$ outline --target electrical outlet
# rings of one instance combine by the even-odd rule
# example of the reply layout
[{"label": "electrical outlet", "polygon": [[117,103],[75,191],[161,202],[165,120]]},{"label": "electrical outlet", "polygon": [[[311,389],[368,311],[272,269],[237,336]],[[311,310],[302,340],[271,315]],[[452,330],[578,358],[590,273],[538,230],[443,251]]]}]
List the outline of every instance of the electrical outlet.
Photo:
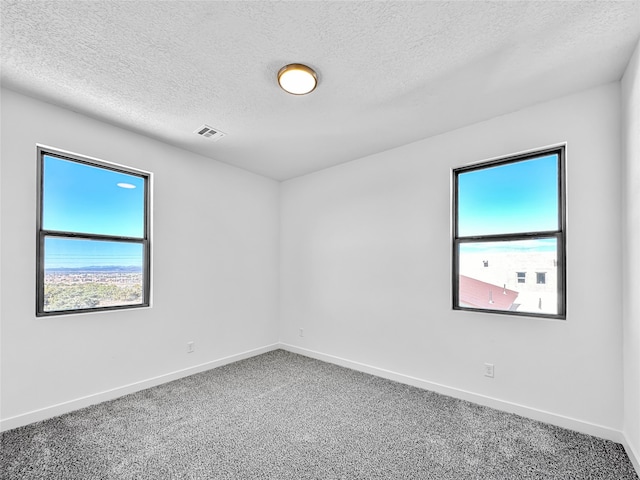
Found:
[{"label": "electrical outlet", "polygon": [[304,337],[304,330],[305,329],[301,328],[299,330],[299,335],[300,337]]},{"label": "electrical outlet", "polygon": [[195,352],[195,343],[192,341],[187,343],[187,353],[191,353]]},{"label": "electrical outlet", "polygon": [[484,376],[491,378],[494,378],[494,364],[485,363],[484,366]]}]

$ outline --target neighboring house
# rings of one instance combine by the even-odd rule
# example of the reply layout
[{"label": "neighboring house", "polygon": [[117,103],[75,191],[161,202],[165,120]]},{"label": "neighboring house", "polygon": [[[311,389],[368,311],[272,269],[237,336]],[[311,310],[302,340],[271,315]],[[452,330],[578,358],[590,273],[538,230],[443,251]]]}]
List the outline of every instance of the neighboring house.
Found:
[{"label": "neighboring house", "polygon": [[[514,304],[510,309],[514,311],[521,311],[547,313],[555,313],[558,301],[557,290],[558,275],[557,270],[557,256],[555,252],[537,252],[486,252],[461,255],[460,262],[460,274],[475,279],[481,283],[491,284],[502,293],[503,288],[510,289],[518,294],[518,303]],[[497,309],[496,304],[490,305],[486,303],[488,309]]]},{"label": "neighboring house", "polygon": [[487,309],[508,310],[512,309],[515,301],[518,296],[518,292],[503,287],[478,280],[464,275],[460,275],[459,280],[459,301],[461,306]]}]

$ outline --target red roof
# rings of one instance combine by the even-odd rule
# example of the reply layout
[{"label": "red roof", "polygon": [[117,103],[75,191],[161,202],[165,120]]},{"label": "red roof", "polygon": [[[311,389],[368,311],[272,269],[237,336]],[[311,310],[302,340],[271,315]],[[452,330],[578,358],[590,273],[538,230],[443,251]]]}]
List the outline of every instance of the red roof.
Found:
[{"label": "red roof", "polygon": [[464,275],[459,275],[459,302],[460,306],[466,306],[478,308],[497,310],[510,310],[519,293],[516,291],[506,289],[500,286],[484,282]]}]

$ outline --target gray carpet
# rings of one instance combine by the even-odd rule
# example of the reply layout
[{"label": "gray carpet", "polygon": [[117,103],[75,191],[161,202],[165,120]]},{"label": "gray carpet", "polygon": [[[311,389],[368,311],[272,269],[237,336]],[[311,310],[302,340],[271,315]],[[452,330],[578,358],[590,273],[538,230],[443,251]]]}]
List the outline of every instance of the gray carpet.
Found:
[{"label": "gray carpet", "polygon": [[638,479],[621,445],[300,356],[278,350],[41,422],[2,433],[1,465],[3,479],[435,479]]}]

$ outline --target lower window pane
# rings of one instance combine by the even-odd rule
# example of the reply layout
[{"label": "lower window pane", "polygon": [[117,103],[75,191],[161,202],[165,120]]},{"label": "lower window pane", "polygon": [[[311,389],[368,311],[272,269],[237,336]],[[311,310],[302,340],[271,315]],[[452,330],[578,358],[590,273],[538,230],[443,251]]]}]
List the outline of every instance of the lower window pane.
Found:
[{"label": "lower window pane", "polygon": [[74,239],[54,237],[45,237],[44,246],[44,312],[62,311],[142,304],[144,300],[143,289],[143,244],[135,243]]},{"label": "lower window pane", "polygon": [[459,247],[459,266],[458,307],[468,308],[548,314],[558,314],[557,242],[555,238],[489,242],[481,242],[461,243]]}]

